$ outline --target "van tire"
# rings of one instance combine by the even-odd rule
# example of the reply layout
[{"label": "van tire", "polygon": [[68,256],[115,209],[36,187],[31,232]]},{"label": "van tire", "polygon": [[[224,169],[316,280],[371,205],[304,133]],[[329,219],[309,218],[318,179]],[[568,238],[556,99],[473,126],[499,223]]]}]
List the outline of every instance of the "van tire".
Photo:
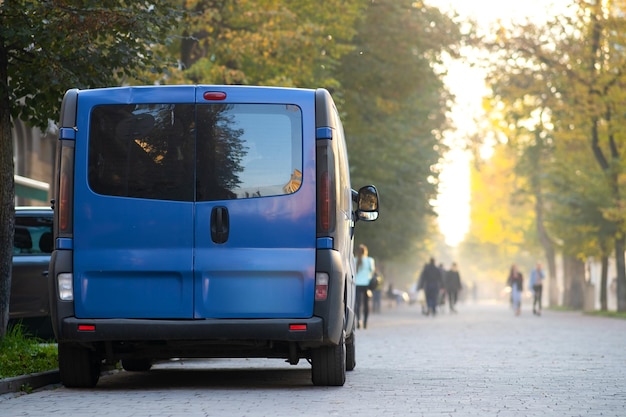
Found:
[{"label": "van tire", "polygon": [[319,348],[313,349],[311,354],[312,374],[312,381],[315,386],[343,386],[346,378],[346,345],[343,333],[338,345],[324,346]]},{"label": "van tire", "polygon": [[351,335],[347,338],[345,343],[346,347],[346,371],[353,371],[356,365],[355,348],[355,332],[353,331]]},{"label": "van tire", "polygon": [[58,357],[60,377],[61,382],[65,387],[72,388],[91,388],[95,386],[99,380],[101,369],[101,364],[96,355],[92,350],[72,344],[66,343],[58,343]]},{"label": "van tire", "polygon": [[123,359],[121,362],[122,367],[125,371],[134,372],[142,372],[149,371],[152,366],[152,362],[150,359],[146,359],[142,358],[143,359]]}]

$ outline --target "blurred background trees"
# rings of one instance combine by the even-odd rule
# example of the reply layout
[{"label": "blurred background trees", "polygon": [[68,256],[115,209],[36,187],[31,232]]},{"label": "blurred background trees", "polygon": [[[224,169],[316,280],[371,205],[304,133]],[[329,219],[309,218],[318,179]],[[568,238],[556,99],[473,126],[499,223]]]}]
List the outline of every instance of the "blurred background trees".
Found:
[{"label": "blurred background trees", "polygon": [[498,109],[500,126],[493,127],[504,133],[506,144],[517,154],[516,173],[526,184],[526,200],[534,205],[535,243],[540,244],[550,267],[550,303],[558,303],[555,281],[555,254],[561,253],[563,261],[563,304],[573,308],[582,308],[586,281],[585,263],[591,257],[602,260],[602,306],[606,309],[606,297],[608,258],[612,255],[616,279],[618,311],[626,311],[626,276],[624,266],[625,234],[624,187],[626,178],[623,154],[626,149],[624,88],[626,81],[625,1],[606,2],[574,0],[567,14],[555,16],[540,26],[531,22],[496,28],[494,35],[481,39],[481,45],[489,51],[487,66],[493,94],[491,107]]}]

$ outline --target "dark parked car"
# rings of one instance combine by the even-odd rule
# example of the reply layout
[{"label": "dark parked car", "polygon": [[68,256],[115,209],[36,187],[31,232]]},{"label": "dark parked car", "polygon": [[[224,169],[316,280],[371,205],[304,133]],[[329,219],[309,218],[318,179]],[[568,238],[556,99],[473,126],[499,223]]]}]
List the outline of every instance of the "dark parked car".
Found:
[{"label": "dark parked car", "polygon": [[52,209],[44,207],[16,207],[11,290],[10,305],[10,326],[21,322],[27,332],[34,336],[46,339],[54,337],[51,326],[47,278],[50,258],[53,248],[53,238],[52,233],[53,213]]}]

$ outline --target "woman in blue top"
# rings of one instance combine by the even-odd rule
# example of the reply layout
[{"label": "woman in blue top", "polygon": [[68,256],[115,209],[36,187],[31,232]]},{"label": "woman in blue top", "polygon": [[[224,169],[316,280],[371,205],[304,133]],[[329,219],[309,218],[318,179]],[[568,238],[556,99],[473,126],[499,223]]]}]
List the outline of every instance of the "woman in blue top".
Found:
[{"label": "woman in blue top", "polygon": [[[356,263],[357,272],[355,277],[356,289],[356,299],[355,304],[357,320],[357,328],[360,328],[361,322],[360,323],[361,318],[364,330],[367,326],[367,322],[369,313],[369,297],[368,293],[369,283],[375,270],[375,263],[373,258],[368,256],[368,249],[363,243],[358,247]],[[361,307],[363,311],[363,315],[361,316]]]}]

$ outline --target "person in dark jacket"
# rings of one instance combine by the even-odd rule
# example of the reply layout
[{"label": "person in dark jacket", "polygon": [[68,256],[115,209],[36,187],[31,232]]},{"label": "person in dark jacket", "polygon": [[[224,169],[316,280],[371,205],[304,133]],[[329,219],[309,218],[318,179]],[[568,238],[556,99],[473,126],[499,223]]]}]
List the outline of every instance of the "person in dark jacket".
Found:
[{"label": "person in dark jacket", "polygon": [[521,300],[523,288],[523,275],[518,269],[517,265],[513,264],[511,267],[507,283],[511,288],[511,299],[513,308],[515,312],[515,315],[519,316],[521,312]]},{"label": "person in dark jacket", "polygon": [[429,262],[424,267],[420,275],[418,283],[418,290],[423,289],[425,293],[428,310],[427,314],[431,314],[436,315],[439,293],[442,288],[442,277],[441,272],[435,263],[435,259],[431,257]]},{"label": "person in dark jacket", "polygon": [[448,296],[449,307],[451,312],[457,312],[455,308],[458,298],[458,293],[462,288],[460,277],[456,263],[452,263],[450,270],[446,272],[445,285],[445,289]]}]

